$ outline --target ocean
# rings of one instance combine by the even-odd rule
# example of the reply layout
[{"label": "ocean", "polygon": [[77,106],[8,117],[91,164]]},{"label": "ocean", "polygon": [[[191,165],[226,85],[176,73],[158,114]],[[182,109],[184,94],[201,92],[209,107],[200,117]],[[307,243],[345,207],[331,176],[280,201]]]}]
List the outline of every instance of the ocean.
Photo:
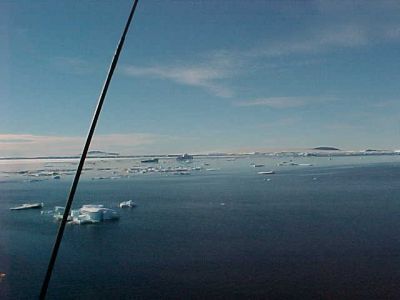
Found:
[{"label": "ocean", "polygon": [[[120,220],[87,225],[67,225],[48,293],[49,299],[400,299],[400,156],[340,157],[306,157],[302,158],[248,156],[241,158],[195,158],[192,163],[179,163],[172,159],[161,158],[157,168],[144,168],[139,159],[89,159],[77,191],[73,207],[77,208],[84,204],[103,204],[118,211]],[[52,216],[40,210],[10,211],[9,208],[22,203],[43,202],[45,212],[65,203],[77,161],[65,160],[13,160],[0,162],[0,271],[6,274],[0,283],[0,299],[37,299],[58,226]],[[130,209],[120,209],[117,204],[130,199],[137,203],[137,207]],[[280,161],[290,161],[311,165],[277,166]],[[256,172],[275,170],[273,175],[261,175]],[[60,179],[53,179],[52,171],[62,175]],[[250,163],[265,164],[254,168]]]}]

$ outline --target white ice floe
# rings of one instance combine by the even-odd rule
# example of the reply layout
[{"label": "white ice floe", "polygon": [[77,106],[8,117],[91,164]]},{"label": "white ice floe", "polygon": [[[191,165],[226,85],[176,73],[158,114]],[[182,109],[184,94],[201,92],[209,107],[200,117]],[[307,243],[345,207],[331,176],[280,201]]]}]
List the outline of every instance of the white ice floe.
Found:
[{"label": "white ice floe", "polygon": [[250,165],[254,167],[263,167],[266,165],[262,164],[251,163]]},{"label": "white ice floe", "polygon": [[119,204],[119,207],[122,208],[131,208],[136,206],[136,203],[132,200],[127,200],[129,201],[124,201]]},{"label": "white ice floe", "polygon": [[19,206],[13,207],[9,209],[11,210],[18,210],[35,209],[41,208],[43,207],[43,203],[24,203],[26,204],[22,204]]},{"label": "white ice floe", "polygon": [[259,172],[256,174],[262,175],[266,175],[275,174],[275,171],[271,170],[272,171],[267,171]]}]

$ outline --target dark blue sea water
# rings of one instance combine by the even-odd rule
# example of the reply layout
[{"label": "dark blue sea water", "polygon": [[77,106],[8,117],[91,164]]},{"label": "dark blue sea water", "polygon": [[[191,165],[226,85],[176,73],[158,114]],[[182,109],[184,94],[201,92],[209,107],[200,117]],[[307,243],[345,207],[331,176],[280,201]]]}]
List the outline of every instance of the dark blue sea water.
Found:
[{"label": "dark blue sea water", "polygon": [[[257,163],[266,163],[266,168],[250,168],[251,158],[229,161],[222,159],[207,160],[212,171],[194,171],[189,175],[143,174],[114,179],[92,180],[88,171],[79,186],[74,207],[87,203],[104,204],[119,211],[121,215],[120,221],[91,225],[68,225],[48,292],[49,299],[309,299],[400,299],[400,162],[398,158],[367,159],[362,160],[345,158],[329,161],[325,158],[312,158],[313,167],[276,167],[277,159],[256,158]],[[23,202],[44,202],[47,209],[64,204],[72,176],[64,176],[59,180],[28,182],[21,176],[8,175],[0,181],[0,271],[7,274],[0,284],[0,299],[35,299],[38,295],[58,225],[50,216],[40,214],[40,210],[10,211],[10,207]],[[121,210],[116,208],[119,202],[132,198],[138,205],[135,209]],[[123,162],[111,162],[114,170],[122,170],[133,162],[127,160]],[[275,168],[276,174],[267,177],[256,172]],[[20,165],[3,167],[3,169],[23,170],[31,166]]]}]

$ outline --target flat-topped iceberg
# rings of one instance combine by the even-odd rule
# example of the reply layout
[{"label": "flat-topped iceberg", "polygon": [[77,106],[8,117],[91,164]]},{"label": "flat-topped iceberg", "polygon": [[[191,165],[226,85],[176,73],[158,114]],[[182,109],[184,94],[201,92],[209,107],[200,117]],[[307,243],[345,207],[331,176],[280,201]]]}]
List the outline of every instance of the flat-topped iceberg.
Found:
[{"label": "flat-topped iceberg", "polygon": [[13,207],[9,209],[11,210],[18,210],[35,209],[41,208],[43,207],[43,203],[24,203],[26,204],[22,204],[19,206]]},{"label": "flat-topped iceberg", "polygon": [[[68,221],[75,224],[81,224],[98,223],[103,221],[119,219],[119,214],[114,210],[109,208],[105,208],[103,205],[86,204],[88,205],[84,205],[79,209],[75,210],[71,210],[71,211],[68,217]],[[63,216],[64,212],[64,207],[55,207],[54,214],[54,218],[61,220]]]}]

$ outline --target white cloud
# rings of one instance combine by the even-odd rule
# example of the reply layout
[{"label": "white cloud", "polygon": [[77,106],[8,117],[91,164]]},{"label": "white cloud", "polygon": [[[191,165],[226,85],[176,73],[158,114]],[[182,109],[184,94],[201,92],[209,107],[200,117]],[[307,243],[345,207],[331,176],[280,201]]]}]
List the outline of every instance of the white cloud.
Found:
[{"label": "white cloud", "polygon": [[387,28],[385,34],[388,39],[390,39],[395,40],[400,38],[400,24],[397,24]]},{"label": "white cloud", "polygon": [[233,93],[231,89],[218,81],[232,77],[229,66],[219,65],[199,65],[181,66],[177,66],[153,66],[149,67],[127,66],[123,68],[125,74],[133,76],[142,76],[170,80],[180,84],[204,88],[209,92],[220,97],[231,97]]},{"label": "white cloud", "polygon": [[[31,156],[53,156],[76,155],[80,154],[82,150],[85,138],[74,136],[53,136],[25,134],[0,134],[0,157]],[[113,134],[95,135],[91,144],[91,149],[112,152],[118,152],[122,154],[134,154],[137,152],[146,153],[145,148],[153,146],[153,149],[158,148],[154,145],[159,145],[163,143],[174,142],[179,138],[169,136],[152,134],[138,133],[132,133],[130,134]]]},{"label": "white cloud", "polygon": [[270,97],[268,98],[259,98],[251,100],[236,102],[235,105],[238,106],[246,107],[255,106],[264,106],[276,109],[280,109],[291,108],[301,107],[309,104],[314,101],[310,98],[294,97]]},{"label": "white cloud", "polygon": [[[227,49],[213,50],[204,55],[197,55],[190,62],[151,65],[147,66],[127,66],[123,68],[125,74],[132,76],[155,78],[168,80],[183,85],[201,88],[218,97],[227,98],[232,98],[235,94],[233,87],[240,89],[240,85],[231,83],[245,74],[263,69],[299,67],[303,62],[324,62],[320,58],[332,51],[344,49],[355,49],[381,43],[398,41],[400,37],[400,4],[396,1],[338,1],[316,0],[311,3],[311,8],[307,12],[311,25],[303,25],[294,28],[288,33],[283,33],[280,39],[276,34],[271,38],[262,39],[240,49]],[[293,102],[279,101],[275,104],[271,101],[270,106],[289,105],[301,105],[302,101],[297,100]],[[282,59],[278,60],[277,57],[293,57],[297,59],[293,60]],[[300,8],[295,14],[306,13]],[[288,15],[294,14],[292,10]]]},{"label": "white cloud", "polygon": [[61,57],[56,57],[51,60],[51,63],[59,70],[66,73],[81,75],[90,73],[92,70],[92,68],[89,63],[85,60],[81,58],[73,57],[63,57],[59,56]]},{"label": "white cloud", "polygon": [[369,106],[375,109],[376,108],[391,108],[391,109],[399,107],[400,101],[397,99],[392,99],[388,100],[381,100],[375,101],[370,103]]},{"label": "white cloud", "polygon": [[255,58],[283,56],[287,55],[310,54],[319,53],[329,51],[336,48],[348,48],[364,46],[368,43],[369,37],[362,26],[354,25],[344,25],[336,24],[336,26],[319,29],[310,33],[304,34],[298,37],[279,41],[270,41],[264,45],[255,47],[244,52],[244,54]]},{"label": "white cloud", "polygon": [[[369,38],[365,30],[361,27],[354,25],[337,25],[339,26],[324,29],[308,34],[304,34],[298,38],[279,41],[272,41],[263,45],[254,46],[246,49],[239,50],[227,50],[213,51],[201,57],[199,63],[178,63],[166,65],[136,66],[132,65],[122,67],[123,72],[129,76],[144,77],[168,80],[179,84],[201,88],[218,97],[226,98],[230,98],[234,96],[234,90],[229,86],[229,81],[245,74],[261,68],[276,68],[278,64],[283,64],[285,68],[290,67],[290,64],[297,66],[301,65],[302,61],[288,62],[287,61],[277,62],[273,60],[274,57],[281,56],[322,53],[337,48],[350,48],[363,46],[368,43]],[[306,62],[310,62],[309,58]]]},{"label": "white cloud", "polygon": [[257,125],[257,128],[262,129],[274,130],[278,130],[280,132],[283,128],[287,128],[295,126],[299,126],[297,125],[305,120],[302,117],[298,116],[288,116],[290,117],[279,118],[281,119],[276,119],[271,122],[271,121],[263,123]]}]

